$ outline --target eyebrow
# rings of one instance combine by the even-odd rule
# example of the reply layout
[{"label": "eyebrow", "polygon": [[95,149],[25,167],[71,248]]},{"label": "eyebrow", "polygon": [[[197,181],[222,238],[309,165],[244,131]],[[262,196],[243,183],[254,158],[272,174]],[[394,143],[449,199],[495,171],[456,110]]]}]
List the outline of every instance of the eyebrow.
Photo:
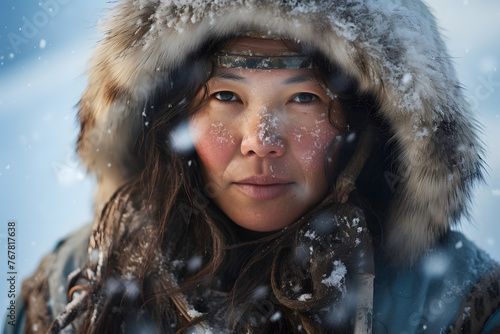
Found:
[{"label": "eyebrow", "polygon": [[246,79],[243,77],[239,75],[232,73],[223,72],[215,75],[216,78],[219,78],[231,80],[242,82],[246,82]]},{"label": "eyebrow", "polygon": [[317,78],[312,74],[300,74],[289,78],[288,78],[281,83],[284,85],[288,85],[306,82],[313,81]]},{"label": "eyebrow", "polygon": [[[312,81],[316,80],[316,79],[315,75],[311,74],[299,74],[292,77],[288,78],[281,83],[284,85],[289,85],[306,82]],[[224,79],[236,81],[241,82],[245,82],[247,81],[245,77],[232,73],[223,72],[215,75],[214,77]]]}]

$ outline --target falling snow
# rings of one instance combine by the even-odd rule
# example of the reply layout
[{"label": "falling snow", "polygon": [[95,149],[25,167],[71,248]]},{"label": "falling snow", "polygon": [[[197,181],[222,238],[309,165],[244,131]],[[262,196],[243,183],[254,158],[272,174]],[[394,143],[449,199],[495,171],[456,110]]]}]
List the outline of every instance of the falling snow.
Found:
[{"label": "falling snow", "polygon": [[188,122],[187,121],[180,124],[175,128],[173,130],[170,135],[169,140],[169,144],[172,149],[173,150],[180,153],[187,153],[194,149],[194,140],[190,131]]},{"label": "falling snow", "polygon": [[270,318],[271,321],[273,322],[278,321],[281,317],[282,315],[280,311],[278,311],[274,313]]},{"label": "falling snow", "polygon": [[201,268],[202,264],[202,257],[197,255],[195,255],[188,261],[187,268],[190,272],[192,272],[196,271]]},{"label": "falling snow", "polygon": [[[204,14],[202,12],[195,15],[190,15],[186,14],[179,18],[179,23],[185,24],[187,22],[197,22],[201,19]],[[404,85],[408,85],[412,83],[413,77],[411,73],[405,73],[402,77],[401,81]],[[339,25],[340,28],[345,30],[346,35],[350,32],[349,36],[356,38],[356,32],[351,30],[354,29],[347,24],[341,26]],[[500,189],[493,189],[490,196],[500,196]],[[47,46],[45,39],[41,39],[39,45],[41,50]],[[487,240],[487,244],[491,246],[494,244],[494,239],[490,237]],[[353,133],[347,137],[347,141],[355,139],[355,134]],[[455,248],[459,249],[463,246],[461,241],[455,244]],[[305,236],[308,237],[315,236],[314,230],[312,233]],[[7,56],[13,59],[15,54],[11,53]],[[192,148],[192,143],[188,143],[185,147]],[[182,143],[182,133],[179,138],[175,138]],[[439,265],[429,265],[430,268],[439,267]],[[10,164],[5,167],[6,171],[10,169]],[[32,330],[36,331],[38,329],[35,324]],[[301,297],[306,298],[307,294],[302,294],[299,298]],[[300,142],[302,135],[297,135]],[[469,312],[471,310],[466,308],[465,312]],[[402,68],[401,71],[405,71],[408,69]],[[446,264],[446,261],[436,261],[441,262]],[[146,1],[142,0],[141,3],[146,3]],[[159,14],[157,19],[162,18]],[[138,22],[137,24],[142,24],[142,22]],[[422,135],[424,134],[424,131],[421,131]],[[267,289],[266,287],[262,287],[262,289]],[[181,3],[181,1],[177,1],[177,3]],[[435,272],[435,270],[431,270],[431,272]],[[14,171],[18,169],[19,168],[15,168]],[[355,240],[358,242],[359,238]],[[187,164],[190,165],[191,161]],[[428,129],[423,129],[426,131]],[[98,151],[98,149],[95,150]],[[469,314],[466,315],[469,316]]]}]

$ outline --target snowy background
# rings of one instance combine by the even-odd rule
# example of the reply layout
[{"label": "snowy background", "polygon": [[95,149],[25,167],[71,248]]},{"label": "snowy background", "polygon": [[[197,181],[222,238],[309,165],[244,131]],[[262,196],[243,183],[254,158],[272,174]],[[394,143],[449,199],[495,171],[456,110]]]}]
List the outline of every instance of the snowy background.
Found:
[{"label": "snowy background", "polygon": [[[20,282],[35,269],[42,256],[51,250],[57,241],[92,219],[92,197],[95,180],[86,174],[74,152],[78,128],[75,105],[85,86],[85,66],[89,55],[100,35],[96,29],[97,23],[105,14],[108,2],[104,0],[52,0],[28,1],[2,0],[0,4],[0,274],[0,326],[5,322],[5,308],[8,304],[6,279],[7,265],[6,234],[8,221],[13,220],[17,223],[16,247],[17,291],[20,292]],[[431,5],[447,39],[450,54],[454,59],[459,77],[466,88],[468,96],[483,127],[483,140],[487,147],[486,161],[488,165],[486,184],[477,188],[474,196],[473,221],[463,223],[460,229],[496,259],[500,261],[500,226],[497,222],[500,214],[500,72],[496,70],[500,65],[500,0],[433,0]]]}]

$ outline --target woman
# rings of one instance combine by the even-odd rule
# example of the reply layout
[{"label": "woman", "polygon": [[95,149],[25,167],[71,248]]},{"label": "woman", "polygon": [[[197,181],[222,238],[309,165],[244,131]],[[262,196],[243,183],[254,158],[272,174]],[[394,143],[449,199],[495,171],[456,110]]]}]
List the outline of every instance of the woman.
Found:
[{"label": "woman", "polygon": [[81,130],[77,149],[90,170],[99,176],[95,223],[70,237],[42,262],[36,274],[23,284],[21,331],[80,332],[221,332],[318,333],[325,332],[388,333],[446,332],[485,333],[500,329],[499,266],[463,236],[449,229],[467,209],[471,185],[481,177],[481,149],[473,122],[431,14],[422,2],[256,1],[120,1],[106,24],[107,34],[92,57],[88,86],[79,105]]}]

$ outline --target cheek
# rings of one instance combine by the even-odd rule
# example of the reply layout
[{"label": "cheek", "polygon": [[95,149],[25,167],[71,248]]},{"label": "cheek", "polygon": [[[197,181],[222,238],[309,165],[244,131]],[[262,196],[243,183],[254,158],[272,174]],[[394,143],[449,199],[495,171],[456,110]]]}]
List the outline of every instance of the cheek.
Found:
[{"label": "cheek", "polygon": [[201,118],[197,118],[190,120],[190,126],[191,136],[193,137],[196,151],[200,159],[202,166],[208,174],[218,175],[224,172],[225,168],[233,157],[236,146],[233,135],[229,128],[225,126],[222,122],[212,121]]},{"label": "cheek", "polygon": [[327,154],[333,152],[328,152],[331,144],[339,132],[325,119],[315,121],[315,123],[298,127],[292,134],[291,143],[291,148],[301,165],[303,170],[308,174],[312,174],[317,173],[323,170],[326,156]]}]

